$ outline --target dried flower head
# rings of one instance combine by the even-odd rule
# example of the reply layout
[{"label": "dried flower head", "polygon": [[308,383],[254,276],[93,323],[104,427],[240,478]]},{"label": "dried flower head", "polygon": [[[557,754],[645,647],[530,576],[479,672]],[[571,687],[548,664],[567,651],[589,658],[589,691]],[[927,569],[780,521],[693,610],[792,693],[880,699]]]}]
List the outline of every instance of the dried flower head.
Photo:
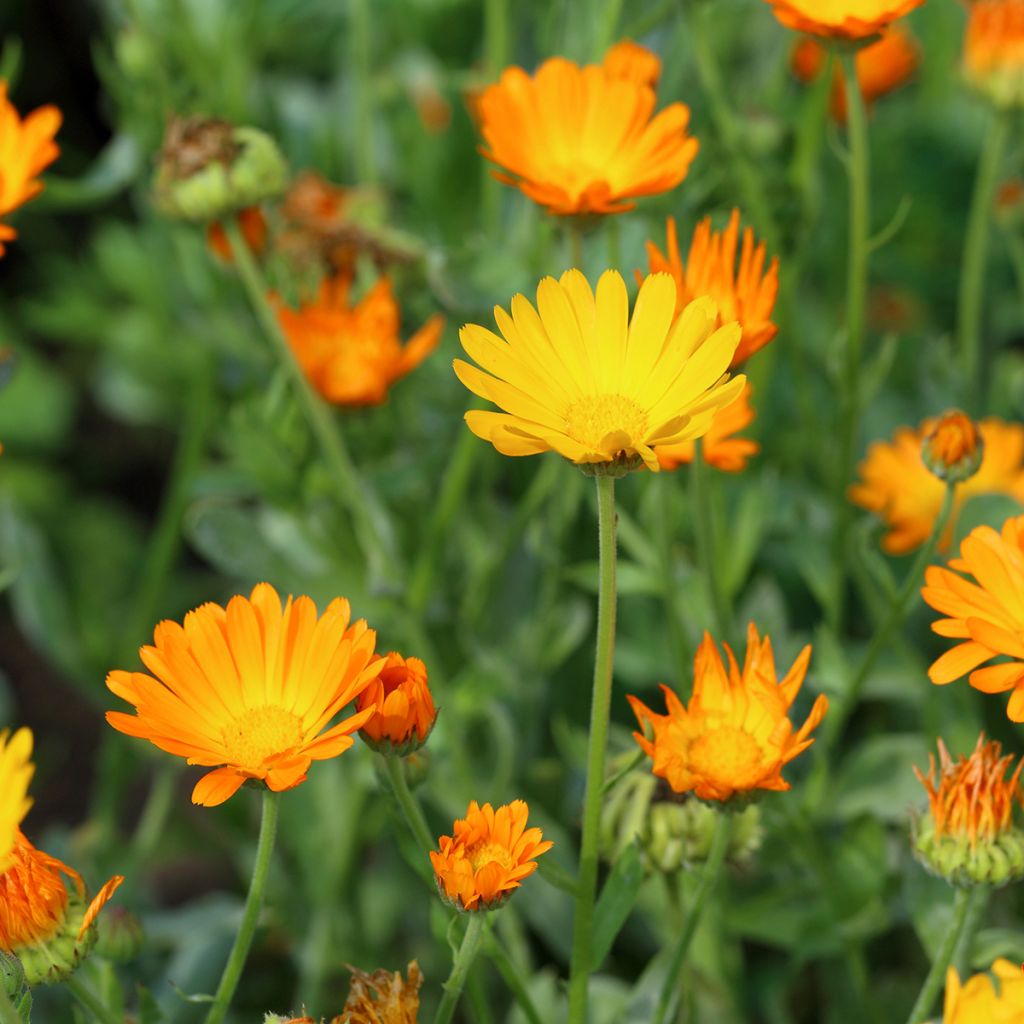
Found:
[{"label": "dried flower head", "polygon": [[965,38],[963,63],[965,76],[969,84],[1000,107],[1024,107],[1024,0],[974,0],[969,6],[968,20]]},{"label": "dried flower head", "polygon": [[[721,471],[733,473],[744,471],[748,461],[760,451],[760,445],[752,439],[735,436],[750,425],[755,417],[755,411],[750,402],[753,391],[752,385],[748,381],[740,395],[732,402],[717,412],[708,431],[701,440],[701,454],[705,463]],[[662,445],[657,448],[659,463],[663,469],[672,470],[692,462],[696,451],[696,441],[685,441],[675,445]]]},{"label": "dried flower head", "polygon": [[358,698],[357,705],[359,710],[372,706],[376,709],[360,730],[360,735],[373,749],[404,756],[423,746],[435,724],[437,713],[429,687],[426,666],[416,657],[405,658],[397,652],[390,652],[383,660],[384,664],[380,674]]},{"label": "dried flower head", "polygon": [[399,971],[391,972],[382,969],[368,974],[354,967],[348,966],[353,975],[348,998],[341,1014],[332,1020],[332,1024],[417,1024],[419,1008],[419,991],[424,979],[417,963],[414,959],[407,967],[405,979]]},{"label": "dried flower head", "polygon": [[766,0],[772,7],[776,17],[783,25],[796,30],[831,39],[854,41],[867,39],[880,33],[895,21],[922,4],[925,0]]},{"label": "dried flower head", "polygon": [[1024,974],[1021,967],[1001,957],[993,963],[989,973],[976,974],[962,984],[955,968],[950,965],[946,974],[946,987],[942,1020],[944,1024],[1017,1024],[1024,1019]]}]

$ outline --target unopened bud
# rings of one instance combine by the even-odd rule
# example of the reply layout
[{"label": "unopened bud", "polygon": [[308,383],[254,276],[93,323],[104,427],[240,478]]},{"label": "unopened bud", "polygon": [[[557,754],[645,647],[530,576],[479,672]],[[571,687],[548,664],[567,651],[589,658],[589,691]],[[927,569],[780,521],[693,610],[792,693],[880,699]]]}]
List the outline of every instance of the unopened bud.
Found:
[{"label": "unopened bud", "polygon": [[142,924],[138,917],[121,907],[110,907],[104,915],[97,920],[97,952],[106,959],[119,963],[125,963],[134,959],[142,948],[145,936]]},{"label": "unopened bud", "polygon": [[977,424],[964,413],[958,410],[953,410],[944,414],[935,421],[922,443],[922,459],[928,470],[944,482],[959,483],[966,481],[978,471],[983,458],[984,442]]}]

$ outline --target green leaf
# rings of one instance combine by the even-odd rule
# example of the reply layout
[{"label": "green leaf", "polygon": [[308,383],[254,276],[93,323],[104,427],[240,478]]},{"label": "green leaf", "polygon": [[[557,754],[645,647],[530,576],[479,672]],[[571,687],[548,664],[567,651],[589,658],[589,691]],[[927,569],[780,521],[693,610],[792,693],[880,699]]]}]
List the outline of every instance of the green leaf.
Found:
[{"label": "green leaf", "polygon": [[870,736],[848,757],[838,775],[829,809],[834,820],[846,821],[864,814],[870,814],[884,821],[898,823],[906,821],[908,808],[920,803],[924,793],[913,772],[913,766],[927,766],[929,747],[924,738],[916,734]]},{"label": "green leaf", "polygon": [[615,939],[633,908],[643,885],[645,872],[638,843],[633,843],[626,848],[617,860],[602,890],[596,905],[593,922],[592,969],[596,971],[610,951]]},{"label": "green leaf", "polygon": [[137,988],[139,1024],[164,1024],[165,1016],[149,989],[139,983]]},{"label": "green leaf", "polygon": [[970,965],[977,970],[988,970],[997,958],[1006,958],[1017,964],[1024,961],[1024,931],[1017,929],[994,927],[979,931],[975,937],[971,947]]}]

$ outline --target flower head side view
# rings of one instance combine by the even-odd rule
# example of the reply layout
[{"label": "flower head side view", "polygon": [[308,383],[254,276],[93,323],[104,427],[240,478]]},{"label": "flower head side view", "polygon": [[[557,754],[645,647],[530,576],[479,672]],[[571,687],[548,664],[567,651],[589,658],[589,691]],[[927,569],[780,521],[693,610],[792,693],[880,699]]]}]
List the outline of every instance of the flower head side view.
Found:
[{"label": "flower head side view", "polygon": [[764,0],[770,4],[777,19],[786,27],[825,38],[852,41],[867,40],[881,32],[895,21],[923,4],[926,0]]},{"label": "flower head side view", "polygon": [[214,768],[194,786],[193,802],[212,807],[230,798],[247,780],[260,780],[273,791],[289,790],[304,781],[311,762],[336,757],[353,745],[352,735],[376,712],[373,704],[327,728],[332,719],[371,685],[386,663],[374,658],[376,635],[362,619],[352,623],[348,600],[336,597],[319,617],[310,597],[288,598],[284,606],[273,586],[261,582],[248,597],[235,596],[225,608],[209,602],[186,615],[183,626],[166,620],[156,627],[153,645],[141,648],[140,657],[151,673],[113,671],[106,680],[110,691],[135,706],[136,714],[108,711],[107,720],[117,731],[148,740],[163,751],[187,758],[188,763]]}]

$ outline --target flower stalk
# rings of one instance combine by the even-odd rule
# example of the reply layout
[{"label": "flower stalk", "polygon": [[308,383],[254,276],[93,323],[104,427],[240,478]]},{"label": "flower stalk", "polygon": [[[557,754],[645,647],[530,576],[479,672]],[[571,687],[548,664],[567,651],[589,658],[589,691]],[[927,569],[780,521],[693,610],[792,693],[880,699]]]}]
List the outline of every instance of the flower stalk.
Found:
[{"label": "flower stalk", "polygon": [[444,993],[434,1018],[434,1024],[450,1024],[456,1007],[461,996],[470,969],[480,949],[484,935],[486,914],[482,912],[474,912],[467,915],[467,927],[461,944],[453,959],[453,965],[449,977],[443,986]]},{"label": "flower stalk", "polygon": [[409,788],[401,758],[395,754],[381,754],[389,784],[413,837],[428,854],[437,847],[432,837],[421,806]]},{"label": "flower stalk", "polygon": [[[70,976],[64,980],[64,985],[74,998],[98,1024],[120,1024],[120,1020],[113,1011],[107,1008],[90,989],[74,976]],[[8,1024],[3,1014],[2,1005],[0,1003],[0,1023]],[[13,1020],[21,1024],[20,1018],[16,1012]]]}]

